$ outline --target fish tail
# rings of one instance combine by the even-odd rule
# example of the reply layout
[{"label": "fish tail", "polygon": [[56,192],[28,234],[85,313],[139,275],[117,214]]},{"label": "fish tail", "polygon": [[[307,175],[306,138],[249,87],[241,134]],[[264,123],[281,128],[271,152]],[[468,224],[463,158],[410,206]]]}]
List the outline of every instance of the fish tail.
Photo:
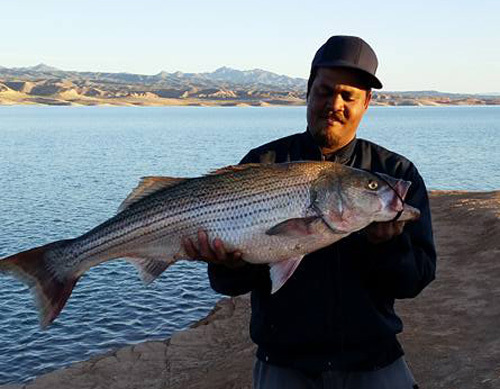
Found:
[{"label": "fish tail", "polygon": [[17,278],[29,286],[35,297],[39,311],[41,328],[46,328],[60,313],[69,297],[79,277],[69,269],[64,273],[61,266],[56,266],[60,261],[72,240],[62,240],[19,253],[0,260],[0,271],[12,273]]}]

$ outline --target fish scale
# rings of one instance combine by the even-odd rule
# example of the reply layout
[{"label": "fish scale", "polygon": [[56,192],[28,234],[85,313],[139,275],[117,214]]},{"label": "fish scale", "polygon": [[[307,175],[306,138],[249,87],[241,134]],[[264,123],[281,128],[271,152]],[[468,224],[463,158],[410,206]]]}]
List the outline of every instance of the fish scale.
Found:
[{"label": "fish scale", "polygon": [[[239,242],[238,237],[250,232],[252,228],[256,226],[265,227],[270,223],[282,221],[290,212],[286,210],[291,198],[298,193],[294,187],[289,187],[290,191],[283,193],[279,196],[270,197],[266,202],[255,200],[255,196],[247,198],[245,202],[238,203],[238,198],[233,199],[233,206],[228,208],[222,203],[214,203],[208,206],[196,207],[197,213],[190,213],[188,209],[180,215],[189,215],[184,218],[166,218],[150,228],[149,234],[153,235],[151,240],[155,240],[155,235],[159,237],[171,235],[173,239],[166,245],[161,247],[161,251],[168,256],[172,257],[176,252],[168,249],[174,248],[178,249],[180,245],[179,235],[195,237],[199,228],[205,229],[210,235],[218,236],[227,242],[228,247],[236,246]],[[307,203],[299,199],[301,208],[305,208]],[[169,232],[165,234],[169,227],[173,227]],[[195,218],[197,223],[192,223]]]},{"label": "fish scale", "polygon": [[[228,189],[228,185],[224,182],[221,188],[215,188],[215,192],[210,192],[205,188],[197,194],[197,185],[193,191],[192,185],[171,194],[166,192],[153,201],[138,205],[132,209],[125,211],[100,227],[98,227],[82,237],[80,256],[97,256],[107,252],[111,248],[121,246],[150,234],[164,236],[181,233],[188,236],[195,235],[200,226],[212,230],[216,233],[221,232],[223,237],[232,237],[224,234],[226,222],[236,222],[235,218],[241,218],[241,214],[237,213],[235,204],[242,208],[246,207],[247,214],[255,214],[259,212],[269,212],[270,208],[255,209],[255,205],[262,203],[262,199],[247,190],[226,199],[220,197],[220,193]],[[284,189],[290,189],[292,193],[286,193],[286,197],[293,195],[296,184],[286,188],[273,188],[268,182],[256,187],[260,193],[268,193],[267,204],[279,199],[279,196],[269,196],[269,189],[282,194]],[[220,223],[214,225],[213,220],[208,220],[203,217],[209,211],[219,214]],[[191,192],[191,198],[196,201],[186,202],[186,192]],[[191,228],[195,219],[198,225],[196,229]],[[229,213],[221,213],[226,207]],[[264,220],[258,219],[254,223],[260,223]],[[170,256],[174,256],[175,252],[170,252]],[[226,205],[233,204],[232,208]],[[176,212],[170,212],[173,208]],[[138,230],[143,232],[137,234]]]},{"label": "fish scale", "polygon": [[293,273],[305,254],[322,248],[375,221],[389,220],[402,210],[404,193],[395,198],[395,190],[387,183],[392,180],[395,187],[404,188],[403,181],[389,178],[385,181],[370,173],[329,162],[296,162],[270,165],[253,164],[228,167],[202,177],[187,179],[164,177],[146,177],[123,203],[118,214],[81,236],[73,239],[51,243],[0,260],[0,270],[12,272],[28,284],[38,299],[42,326],[47,325],[55,319],[63,307],[79,277],[90,268],[111,259],[124,258],[136,265],[144,282],[150,282],[176,261],[187,257],[182,246],[182,237],[188,237],[195,241],[199,230],[205,230],[211,240],[219,236],[228,251],[241,251],[246,262],[269,264],[273,293],[277,291]]},{"label": "fish scale", "polygon": [[[237,220],[242,218],[242,212],[237,212],[236,206],[245,207],[247,215],[253,215],[246,218],[249,231],[256,225],[271,227],[270,223],[284,221],[290,212],[273,212],[286,210],[279,203],[285,198],[289,199],[299,196],[298,201],[292,209],[299,212],[297,218],[308,205],[308,182],[321,170],[322,164],[309,169],[312,173],[304,174],[304,169],[284,169],[280,167],[277,175],[274,167],[261,168],[217,174],[193,179],[164,190],[136,204],[83,236],[79,244],[81,251],[78,256],[81,263],[78,273],[83,273],[103,258],[109,256],[157,256],[169,262],[174,262],[174,256],[183,256],[180,238],[184,236],[195,238],[198,230],[202,228],[226,241],[228,249],[243,243],[238,234],[245,234]],[[202,216],[211,210],[221,219],[217,223]],[[259,213],[266,214],[266,218],[258,217]],[[275,239],[268,239],[275,244]],[[280,175],[281,181],[275,179]],[[295,168],[307,166],[292,166]],[[249,243],[243,245],[248,248]]]}]

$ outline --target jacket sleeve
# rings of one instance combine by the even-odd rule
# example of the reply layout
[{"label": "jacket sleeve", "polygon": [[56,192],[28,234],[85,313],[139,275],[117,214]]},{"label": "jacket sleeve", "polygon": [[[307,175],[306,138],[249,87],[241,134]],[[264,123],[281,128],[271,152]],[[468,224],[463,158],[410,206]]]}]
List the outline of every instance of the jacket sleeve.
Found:
[{"label": "jacket sleeve", "polygon": [[405,178],[413,182],[405,200],[408,204],[418,208],[421,212],[420,220],[406,223],[402,234],[387,242],[379,244],[372,244],[366,241],[365,252],[370,264],[368,274],[368,283],[379,291],[394,298],[411,298],[417,295],[435,278],[436,264],[436,252],[434,244],[429,203],[426,187],[416,168],[412,167],[409,176]]},{"label": "jacket sleeve", "polygon": [[[267,285],[269,277],[269,267],[266,265],[258,265],[246,263],[241,267],[237,268],[230,268],[224,265],[210,264],[208,266],[208,274],[211,287],[217,292],[225,295],[234,296],[244,294],[254,289],[259,285]],[[258,162],[260,158],[251,151],[241,160],[240,164]]]}]

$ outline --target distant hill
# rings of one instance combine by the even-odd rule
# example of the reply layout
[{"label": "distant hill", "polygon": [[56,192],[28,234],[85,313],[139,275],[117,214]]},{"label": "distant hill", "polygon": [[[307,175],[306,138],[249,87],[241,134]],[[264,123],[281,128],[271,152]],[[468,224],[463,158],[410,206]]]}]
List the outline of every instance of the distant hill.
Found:
[{"label": "distant hill", "polygon": [[[21,67],[11,69],[20,72],[36,72],[41,73],[58,72],[62,70],[52,67],[42,63],[39,64],[31,67]],[[6,69],[7,68],[1,67],[2,69]]]},{"label": "distant hill", "polygon": [[[212,72],[197,73],[169,72],[162,71],[154,75],[146,75],[127,73],[89,72],[65,71],[42,63],[31,67],[8,68],[0,66],[0,104],[43,104],[66,105],[97,105],[101,104],[120,105],[299,105],[305,104],[307,79],[294,78],[259,69],[247,70],[238,70],[227,67],[222,67]],[[455,94],[432,91],[378,92],[374,94],[373,105],[419,105],[500,104],[500,96],[483,96],[467,94]]]},{"label": "distant hill", "polygon": [[67,79],[72,81],[111,82],[129,84],[142,84],[150,86],[154,85],[166,87],[223,87],[251,87],[276,89],[282,91],[301,91],[305,88],[307,80],[299,78],[293,78],[258,69],[242,71],[226,67],[222,67],[212,72],[198,73],[186,73],[180,72],[168,73],[163,71],[155,75],[144,75],[128,73],[78,72],[72,71],[64,71],[44,64],[40,64],[32,67],[10,68],[0,67],[0,79],[5,80],[14,78],[31,81],[50,78]]}]

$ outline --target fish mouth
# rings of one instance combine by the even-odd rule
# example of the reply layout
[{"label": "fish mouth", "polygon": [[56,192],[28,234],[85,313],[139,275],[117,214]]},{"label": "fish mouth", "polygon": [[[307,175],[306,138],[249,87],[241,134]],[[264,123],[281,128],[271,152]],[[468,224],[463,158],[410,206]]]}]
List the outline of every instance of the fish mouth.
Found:
[{"label": "fish mouth", "polygon": [[408,192],[411,182],[402,180],[397,180],[397,182],[392,185],[389,185],[392,190],[392,199],[390,200],[388,205],[390,210],[398,213],[404,211],[405,204],[404,200]]},{"label": "fish mouth", "polygon": [[404,200],[412,183],[410,182],[392,177],[383,173],[376,173],[376,175],[388,184],[387,192],[390,193],[388,197],[387,208],[396,214],[395,220],[402,221],[418,220],[420,216],[420,211],[416,208],[405,203]]},{"label": "fish mouth", "polygon": [[407,221],[418,220],[420,217],[421,212],[418,209],[407,204],[404,204],[403,209],[400,215],[396,220],[399,221]]},{"label": "fish mouth", "polygon": [[[411,184],[410,182],[401,180],[395,185],[394,189],[393,197],[389,204],[389,209],[396,213],[394,221],[410,221],[419,219],[420,215],[420,211],[416,208],[404,202],[405,197]],[[395,191],[400,197],[396,196],[394,193]]]}]

